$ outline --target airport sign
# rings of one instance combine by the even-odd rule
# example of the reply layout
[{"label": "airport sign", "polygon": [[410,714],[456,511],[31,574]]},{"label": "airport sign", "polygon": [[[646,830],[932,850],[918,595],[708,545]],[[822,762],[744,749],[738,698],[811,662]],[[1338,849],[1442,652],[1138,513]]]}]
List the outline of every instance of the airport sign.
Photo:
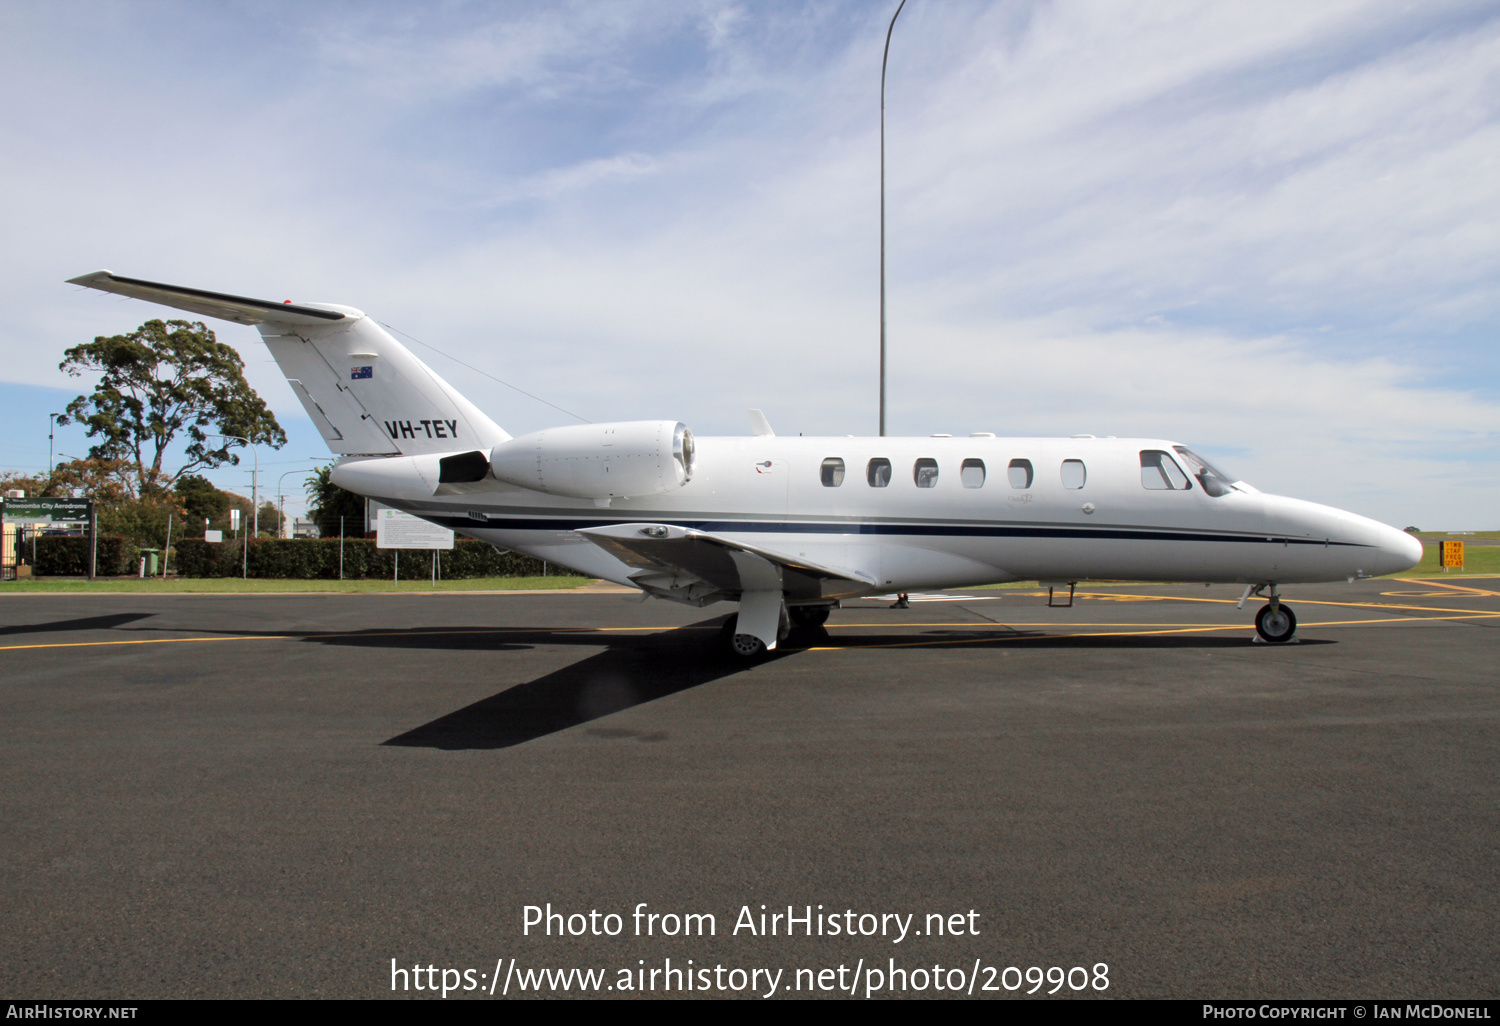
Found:
[{"label": "airport sign", "polygon": [[92,512],[92,501],[85,499],[61,498],[4,498],[3,503],[3,520],[6,524],[31,526],[88,523]]}]

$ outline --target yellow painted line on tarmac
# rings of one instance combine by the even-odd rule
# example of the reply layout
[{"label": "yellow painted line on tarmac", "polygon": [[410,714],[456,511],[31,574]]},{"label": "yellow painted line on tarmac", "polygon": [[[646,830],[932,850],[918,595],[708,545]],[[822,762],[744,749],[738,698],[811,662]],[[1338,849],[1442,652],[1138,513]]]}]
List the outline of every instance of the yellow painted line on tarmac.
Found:
[{"label": "yellow painted line on tarmac", "polygon": [[[1284,598],[1282,603],[1293,606],[1314,605],[1349,608],[1392,609],[1449,613],[1472,613],[1481,614],[1485,611],[1480,611],[1390,603],[1356,602],[1341,602],[1301,598],[1289,599]],[[1217,599],[1182,597],[1122,595],[1118,598],[1134,601],[1179,601],[1218,604],[1238,605],[1238,599]],[[1476,596],[1493,594],[1500,597],[1500,593],[1479,592]],[[1263,596],[1251,597],[1261,601],[1265,600]],[[1078,597],[1093,597],[1081,595]]]},{"label": "yellow painted line on tarmac", "polygon": [[[1253,625],[1206,625],[1127,631],[1093,632],[1069,632],[1045,634],[1018,634],[1013,637],[979,637],[918,640],[867,645],[809,647],[805,651],[854,651],[875,648],[928,647],[969,643],[1006,643],[1073,638],[1108,637],[1135,637],[1237,630],[1254,630]],[[1301,623],[1298,630],[1319,627],[1356,626],[1421,621],[1437,621],[1469,619],[1500,618],[1500,613],[1479,613],[1457,616],[1422,616]],[[1053,626],[1049,624],[1019,624],[1014,627],[1032,627]],[[1008,623],[994,626],[1011,627]]]},{"label": "yellow painted line on tarmac", "polygon": [[117,640],[59,643],[46,643],[0,646],[0,651],[32,649],[171,644],[177,643],[276,640],[320,640],[342,638],[360,638],[468,635],[477,634],[530,633],[581,633],[623,631],[661,631],[675,628],[657,626],[653,627],[557,628],[499,628],[384,631],[380,632],[302,633],[275,635],[249,635]]},{"label": "yellow painted line on tarmac", "polygon": [[1489,597],[1500,597],[1500,591],[1494,591],[1458,585],[1429,579],[1419,582],[1425,585],[1452,590],[1467,594]]},{"label": "yellow painted line on tarmac", "polygon": [[119,640],[64,643],[48,643],[0,646],[0,651],[18,650],[133,645],[148,645],[196,642],[250,641],[259,640],[283,640],[298,637],[294,635],[257,635],[259,636],[203,637],[160,639]]},{"label": "yellow painted line on tarmac", "polygon": [[[130,646],[214,642],[285,640],[320,640],[360,638],[552,633],[561,634],[656,632],[691,629],[714,630],[719,628],[708,625],[685,625],[680,627],[656,626],[552,628],[529,627],[383,631],[375,632],[305,633],[110,640],[78,642],[20,644],[0,646],[0,651],[93,647]],[[970,628],[976,634],[993,627],[1018,632],[1015,637],[989,638],[926,639],[859,647],[878,648],[957,644],[969,641],[1017,641],[1077,637],[1143,636],[1231,630],[1253,630],[1253,625],[1171,624],[1139,630],[1037,634],[1018,633],[1051,627],[1146,627],[1127,623],[1065,623],[1055,622],[977,623],[968,621],[929,623],[872,623],[834,624],[839,629],[875,628],[905,630],[939,628]],[[1500,612],[1482,612],[1364,603],[1309,603],[1305,604],[1411,610],[1444,613],[1440,616],[1419,616],[1302,623],[1301,627],[1351,626],[1435,620],[1459,620],[1500,618]],[[811,646],[806,651],[841,651],[844,646]]]}]

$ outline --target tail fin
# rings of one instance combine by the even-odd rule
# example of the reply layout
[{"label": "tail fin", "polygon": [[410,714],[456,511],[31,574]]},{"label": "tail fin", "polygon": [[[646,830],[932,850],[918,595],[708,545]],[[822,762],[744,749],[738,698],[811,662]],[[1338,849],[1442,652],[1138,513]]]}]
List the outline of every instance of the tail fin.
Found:
[{"label": "tail fin", "polygon": [[255,325],[303,406],[333,452],[345,455],[410,455],[490,448],[511,437],[369,317],[354,308],[329,304],[283,304],[121,277],[104,270],[69,280],[74,284],[150,301],[204,315]]}]

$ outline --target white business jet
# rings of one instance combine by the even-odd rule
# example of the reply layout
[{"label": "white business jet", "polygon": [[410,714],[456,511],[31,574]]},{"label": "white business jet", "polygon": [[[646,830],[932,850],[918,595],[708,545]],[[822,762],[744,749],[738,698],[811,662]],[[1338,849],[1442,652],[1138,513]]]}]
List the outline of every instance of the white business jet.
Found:
[{"label": "white business jet", "polygon": [[256,327],[337,461],[331,479],[341,487],[467,535],[666,599],[701,606],[723,600],[740,603],[723,630],[730,651],[751,659],[777,647],[793,625],[819,627],[839,601],[859,596],[1035,579],[1055,588],[1093,579],[1238,583],[1269,600],[1254,618],[1259,637],[1272,644],[1294,639],[1297,618],[1279,595],[1280,584],[1350,580],[1407,570],[1421,560],[1422,544],[1407,533],[1339,509],[1260,492],[1177,443],[1166,439],[955,437],[776,437],[760,411],[750,411],[753,436],[697,438],[676,420],[570,425],[512,438],[362,311],[341,305],[265,301],[139,280],[98,271],[70,283]]}]

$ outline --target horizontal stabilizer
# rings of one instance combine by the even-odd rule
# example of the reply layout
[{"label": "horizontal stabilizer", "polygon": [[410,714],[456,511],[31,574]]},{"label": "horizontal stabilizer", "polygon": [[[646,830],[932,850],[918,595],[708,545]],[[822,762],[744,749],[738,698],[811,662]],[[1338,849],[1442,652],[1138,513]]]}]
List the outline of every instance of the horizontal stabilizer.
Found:
[{"label": "horizontal stabilizer", "polygon": [[352,314],[339,310],[235,296],[221,293],[118,276],[105,269],[68,280],[70,283],[128,297],[146,300],[194,313],[250,325],[273,323],[292,325],[323,325],[343,320]]}]

